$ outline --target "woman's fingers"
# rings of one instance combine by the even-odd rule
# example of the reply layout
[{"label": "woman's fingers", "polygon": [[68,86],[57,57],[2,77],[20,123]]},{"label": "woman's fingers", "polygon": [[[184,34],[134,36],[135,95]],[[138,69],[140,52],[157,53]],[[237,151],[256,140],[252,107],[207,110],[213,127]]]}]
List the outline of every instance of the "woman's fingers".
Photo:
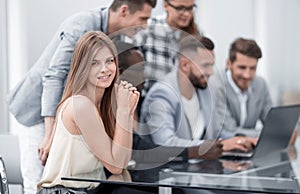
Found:
[{"label": "woman's fingers", "polygon": [[130,92],[131,90],[132,92],[137,91],[137,88],[135,87],[132,87],[128,88]]},{"label": "woman's fingers", "polygon": [[133,92],[138,90],[137,89],[137,88],[130,83],[129,83],[126,81],[121,81],[120,84],[120,86],[124,88],[124,89],[128,89],[128,90]]}]

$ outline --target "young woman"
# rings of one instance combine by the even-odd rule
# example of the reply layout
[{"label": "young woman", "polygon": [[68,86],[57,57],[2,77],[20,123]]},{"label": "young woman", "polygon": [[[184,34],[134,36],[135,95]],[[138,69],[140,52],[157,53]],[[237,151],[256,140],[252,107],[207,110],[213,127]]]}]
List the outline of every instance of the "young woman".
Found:
[{"label": "young woman", "polygon": [[118,78],[118,68],[117,53],[114,45],[110,39],[101,32],[90,31],[83,35],[78,41],[75,47],[72,61],[62,100],[58,106],[54,135],[53,140],[42,178],[38,186],[41,189],[39,193],[57,193],[54,191],[65,192],[71,191],[77,192],[92,193],[99,183],[85,182],[62,181],[60,177],[71,177],[97,179],[105,178],[103,170],[103,166],[113,174],[120,174],[127,165],[131,155],[132,139],[133,116],[139,97],[139,92],[128,82],[122,81],[117,86],[116,82]]}]

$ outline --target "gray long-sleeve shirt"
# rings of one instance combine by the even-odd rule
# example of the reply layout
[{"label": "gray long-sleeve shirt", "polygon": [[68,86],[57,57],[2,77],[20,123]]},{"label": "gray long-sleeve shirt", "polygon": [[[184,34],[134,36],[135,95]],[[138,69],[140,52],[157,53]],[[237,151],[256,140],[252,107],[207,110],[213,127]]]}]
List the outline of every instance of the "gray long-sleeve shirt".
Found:
[{"label": "gray long-sleeve shirt", "polygon": [[17,121],[26,126],[32,126],[43,122],[45,116],[55,116],[57,106],[61,99],[66,79],[69,72],[70,65],[75,45],[78,39],[85,33],[89,31],[101,31],[107,34],[108,20],[108,8],[98,8],[78,13],[66,19],[60,27],[38,60],[24,77],[10,93],[8,96],[9,105],[9,109],[15,117]]}]

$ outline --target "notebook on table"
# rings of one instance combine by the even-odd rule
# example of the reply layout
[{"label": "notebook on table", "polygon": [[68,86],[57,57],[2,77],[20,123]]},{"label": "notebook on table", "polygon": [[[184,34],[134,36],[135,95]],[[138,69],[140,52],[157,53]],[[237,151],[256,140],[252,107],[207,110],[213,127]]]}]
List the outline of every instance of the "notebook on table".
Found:
[{"label": "notebook on table", "polygon": [[300,104],[296,105],[272,107],[269,112],[265,120],[264,125],[259,138],[256,146],[251,152],[233,151],[223,152],[222,156],[226,158],[227,157],[232,157],[251,158],[255,157],[256,158],[264,156],[270,153],[283,150],[287,148],[289,144],[292,135],[300,114]]}]

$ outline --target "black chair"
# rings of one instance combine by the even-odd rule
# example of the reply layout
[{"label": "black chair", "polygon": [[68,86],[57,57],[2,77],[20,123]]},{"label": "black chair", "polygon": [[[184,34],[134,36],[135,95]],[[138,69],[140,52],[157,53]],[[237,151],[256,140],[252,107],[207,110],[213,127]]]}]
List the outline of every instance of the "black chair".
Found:
[{"label": "black chair", "polygon": [[[21,185],[23,191],[23,180],[21,175],[20,164],[20,158],[19,143],[18,136],[14,135],[6,134],[0,134],[0,154],[2,158],[0,162],[1,185],[2,187],[0,191],[1,194],[8,194],[8,185],[12,184],[17,185]],[[6,189],[7,187],[7,191],[6,193]]]}]

